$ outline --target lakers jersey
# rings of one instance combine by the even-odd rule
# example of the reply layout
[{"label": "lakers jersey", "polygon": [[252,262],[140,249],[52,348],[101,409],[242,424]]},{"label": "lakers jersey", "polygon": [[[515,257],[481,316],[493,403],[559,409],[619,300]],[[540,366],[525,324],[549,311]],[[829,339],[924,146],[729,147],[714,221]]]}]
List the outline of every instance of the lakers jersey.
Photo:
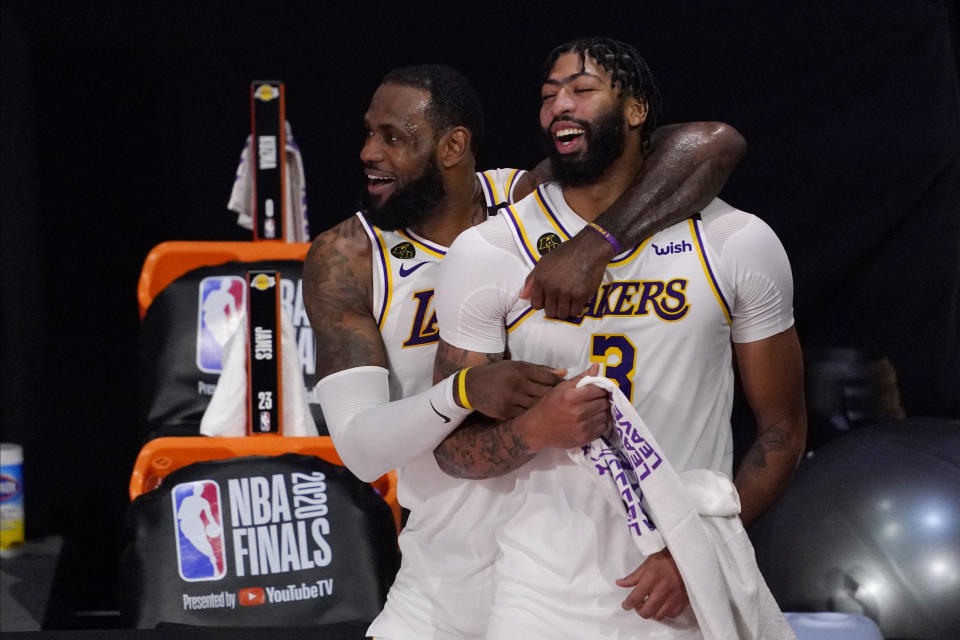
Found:
[{"label": "lakers jersey", "polygon": [[[504,483],[497,480],[474,483],[453,479],[440,471],[431,450],[398,469],[398,500],[412,512],[399,540],[403,562],[384,609],[367,634],[391,638],[482,638],[486,624],[492,590],[491,576],[495,547],[493,540],[494,521],[489,515],[502,491],[490,491]],[[435,353],[439,338],[434,295],[436,270],[448,249],[405,229],[386,231],[373,226],[358,212],[372,245],[373,289],[372,309],[386,350],[392,401],[431,388]],[[477,173],[489,212],[494,213],[510,202],[514,186],[523,171],[502,169]]]},{"label": "lakers jersey", "polygon": [[[675,225],[615,257],[608,263],[601,287],[579,317],[553,321],[521,302],[506,316],[507,342],[512,358],[547,363],[578,373],[593,363],[600,364],[600,375],[615,381],[648,424],[676,469],[709,468],[732,473],[732,435],[729,428],[732,393],[730,289],[720,283],[712,265],[718,260],[704,240],[703,220],[698,217]],[[508,225],[523,259],[531,270],[540,257],[579,231],[586,223],[568,208],[557,185],[538,188],[532,197],[508,209],[502,222]]]},{"label": "lakers jersey", "polygon": [[[460,235],[438,275],[443,339],[452,345],[475,352],[509,352],[511,358],[567,369],[571,377],[598,362],[601,375],[613,380],[630,399],[676,469],[707,468],[732,473],[732,436],[729,425],[733,382],[731,338],[752,342],[782,331],[792,325],[791,285],[766,287],[764,283],[789,282],[789,268],[777,239],[763,222],[716,199],[699,217],[676,224],[614,257],[607,266],[600,288],[578,317],[552,320],[519,297],[525,278],[541,258],[584,228],[586,222],[567,206],[559,186],[549,183],[493,219]],[[611,505],[599,491],[590,470],[572,460],[563,449],[545,448],[515,472],[515,489],[504,503],[511,511],[496,535],[500,552],[496,565],[495,600],[487,638],[535,637],[700,638],[691,611],[663,624],[640,618],[618,606],[629,591],[614,584],[644,561],[624,525],[623,507]],[[776,247],[773,260],[756,268],[742,259],[744,234]]]}]

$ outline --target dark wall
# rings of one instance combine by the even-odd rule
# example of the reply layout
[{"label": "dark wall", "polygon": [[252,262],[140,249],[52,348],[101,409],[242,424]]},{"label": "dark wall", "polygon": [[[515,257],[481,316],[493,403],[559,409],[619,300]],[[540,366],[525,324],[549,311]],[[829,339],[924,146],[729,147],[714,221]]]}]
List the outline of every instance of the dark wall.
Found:
[{"label": "dark wall", "polygon": [[321,231],[352,213],[359,182],[360,119],[370,95],[386,69],[434,60],[459,67],[476,82],[488,115],[488,135],[480,166],[530,166],[539,156],[535,131],[539,65],[551,46],[576,35],[607,34],[635,43],[648,58],[666,98],[665,122],[706,119],[730,122],[745,135],[751,148],[723,193],[731,203],[763,216],[780,235],[792,259],[796,285],[796,317],[804,346],[863,346],[889,357],[897,369],[907,415],[960,416],[960,340],[958,336],[958,282],[960,278],[960,123],[955,38],[946,2],[681,3],[554,3],[545,9],[510,3],[431,10],[406,3],[365,3],[352,12],[324,3],[186,3],[64,3],[10,0],[2,6],[2,292],[3,438],[26,444],[29,525],[34,532],[82,529],[97,521],[109,530],[121,510],[134,455],[137,315],[135,288],[142,260],[153,245],[171,239],[247,239],[225,207],[249,122],[248,87],[251,79],[280,78],[288,84],[288,117],[305,159],[312,233]]}]

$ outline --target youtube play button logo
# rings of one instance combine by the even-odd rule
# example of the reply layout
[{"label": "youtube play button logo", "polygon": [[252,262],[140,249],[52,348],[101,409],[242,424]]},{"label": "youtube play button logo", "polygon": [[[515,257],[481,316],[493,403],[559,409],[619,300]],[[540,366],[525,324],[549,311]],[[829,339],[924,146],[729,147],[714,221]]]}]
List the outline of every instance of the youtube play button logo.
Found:
[{"label": "youtube play button logo", "polygon": [[238,590],[238,598],[240,606],[254,606],[264,604],[265,600],[265,592],[263,588],[257,587],[252,588],[246,588]]}]

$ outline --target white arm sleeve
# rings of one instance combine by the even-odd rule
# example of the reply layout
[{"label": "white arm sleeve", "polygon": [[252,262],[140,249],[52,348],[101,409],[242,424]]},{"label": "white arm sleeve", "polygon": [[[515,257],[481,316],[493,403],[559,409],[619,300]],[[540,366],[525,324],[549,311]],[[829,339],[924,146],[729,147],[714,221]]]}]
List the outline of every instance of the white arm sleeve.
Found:
[{"label": "white arm sleeve", "polygon": [[740,211],[733,210],[711,220],[705,215],[707,239],[720,256],[724,279],[732,285],[734,294],[731,302],[733,342],[742,343],[758,341],[780,333],[793,325],[793,283],[790,265],[784,248],[773,230],[760,218]]},{"label": "white arm sleeve", "polygon": [[344,370],[326,377],[317,383],[316,388],[332,440],[344,464],[360,479],[369,482],[419,456],[431,451],[472,412],[456,404],[453,398],[453,376],[416,395],[390,402],[387,369],[375,366],[365,366]]},{"label": "white arm sleeve", "polygon": [[[478,353],[500,353],[505,350],[506,338],[504,319],[519,296],[528,268],[517,255],[489,243],[476,226],[463,232],[453,243],[439,266],[436,285],[437,319],[441,338],[450,345]],[[484,223],[481,227],[501,222],[495,219]]]}]

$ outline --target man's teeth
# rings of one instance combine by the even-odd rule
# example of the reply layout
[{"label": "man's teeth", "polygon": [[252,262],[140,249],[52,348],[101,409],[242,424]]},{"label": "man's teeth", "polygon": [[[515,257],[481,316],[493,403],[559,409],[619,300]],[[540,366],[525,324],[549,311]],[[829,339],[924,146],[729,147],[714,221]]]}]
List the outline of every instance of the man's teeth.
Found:
[{"label": "man's teeth", "polygon": [[557,131],[554,135],[556,139],[560,140],[562,142],[568,142],[578,136],[583,134],[584,130],[577,128],[568,128]]},{"label": "man's teeth", "polygon": [[395,178],[389,177],[384,177],[374,176],[368,175],[367,178],[370,183],[375,185],[384,184],[391,182],[395,180]]}]

